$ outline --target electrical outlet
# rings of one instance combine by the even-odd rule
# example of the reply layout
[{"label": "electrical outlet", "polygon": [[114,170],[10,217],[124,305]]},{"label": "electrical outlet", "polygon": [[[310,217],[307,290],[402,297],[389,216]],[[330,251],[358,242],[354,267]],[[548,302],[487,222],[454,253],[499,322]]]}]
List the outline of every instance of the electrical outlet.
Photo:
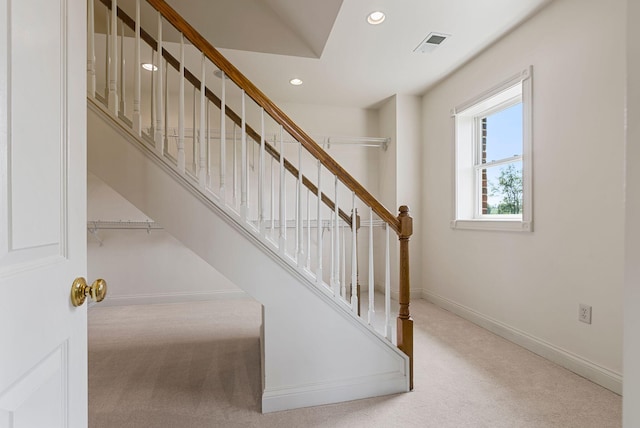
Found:
[{"label": "electrical outlet", "polygon": [[592,314],[592,307],[588,305],[584,304],[579,304],[579,309],[578,320],[585,323],[590,324],[591,324]]}]

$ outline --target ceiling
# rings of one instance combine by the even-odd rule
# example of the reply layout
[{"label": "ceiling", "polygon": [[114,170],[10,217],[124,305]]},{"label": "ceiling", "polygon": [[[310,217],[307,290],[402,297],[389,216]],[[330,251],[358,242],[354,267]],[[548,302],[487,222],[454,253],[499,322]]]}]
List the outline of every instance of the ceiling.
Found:
[{"label": "ceiling", "polygon": [[167,2],[216,47],[289,56],[320,58],[339,11],[342,0],[198,0],[171,0]]},{"label": "ceiling", "polygon": [[[278,102],[286,102],[366,108],[375,106],[394,94],[421,94],[537,11],[551,0],[253,0],[167,0],[182,15],[268,96]],[[431,31],[451,35],[432,53],[416,53],[412,52]],[[374,27],[366,22],[366,17],[373,10],[385,11],[386,21]],[[305,81],[302,86],[294,87],[288,83],[295,76]]]}]

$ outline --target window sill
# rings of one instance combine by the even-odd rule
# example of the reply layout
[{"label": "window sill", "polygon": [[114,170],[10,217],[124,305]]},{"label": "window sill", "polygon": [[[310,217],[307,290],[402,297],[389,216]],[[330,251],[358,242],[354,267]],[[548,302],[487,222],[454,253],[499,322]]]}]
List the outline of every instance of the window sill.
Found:
[{"label": "window sill", "polygon": [[531,222],[518,219],[507,220],[509,219],[492,220],[480,219],[466,220],[459,219],[451,221],[451,229],[470,230],[504,231],[521,232],[532,232],[532,226]]}]

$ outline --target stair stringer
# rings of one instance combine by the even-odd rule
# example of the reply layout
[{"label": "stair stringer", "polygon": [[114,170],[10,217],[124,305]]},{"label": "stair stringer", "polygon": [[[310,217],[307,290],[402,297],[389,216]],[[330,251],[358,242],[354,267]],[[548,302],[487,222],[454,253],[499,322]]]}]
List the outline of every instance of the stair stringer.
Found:
[{"label": "stair stringer", "polygon": [[101,105],[88,100],[88,169],[137,207],[162,225],[171,234],[263,305],[262,348],[263,383],[262,412],[269,412],[339,402],[409,391],[409,360],[405,354],[350,312],[348,305],[339,303],[326,290],[315,285],[290,262],[282,258],[260,236],[241,226],[237,214],[214,203],[206,196],[191,182],[162,160],[152,147],[143,142]]}]

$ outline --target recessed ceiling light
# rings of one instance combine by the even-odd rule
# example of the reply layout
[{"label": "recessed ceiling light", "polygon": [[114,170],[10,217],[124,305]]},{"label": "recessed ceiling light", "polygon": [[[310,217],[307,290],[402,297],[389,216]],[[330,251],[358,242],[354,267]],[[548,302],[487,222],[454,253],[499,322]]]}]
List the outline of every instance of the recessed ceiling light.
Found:
[{"label": "recessed ceiling light", "polygon": [[301,79],[297,78],[294,78],[290,80],[290,84],[295,86],[299,86],[303,84],[303,81]]},{"label": "recessed ceiling light", "polygon": [[153,65],[155,64],[148,63],[145,63],[141,64],[142,68],[148,71],[155,71],[157,70],[157,66]]},{"label": "recessed ceiling light", "polygon": [[370,13],[367,17],[367,22],[372,25],[376,25],[380,24],[385,20],[386,16],[383,12],[379,11],[375,11]]}]

